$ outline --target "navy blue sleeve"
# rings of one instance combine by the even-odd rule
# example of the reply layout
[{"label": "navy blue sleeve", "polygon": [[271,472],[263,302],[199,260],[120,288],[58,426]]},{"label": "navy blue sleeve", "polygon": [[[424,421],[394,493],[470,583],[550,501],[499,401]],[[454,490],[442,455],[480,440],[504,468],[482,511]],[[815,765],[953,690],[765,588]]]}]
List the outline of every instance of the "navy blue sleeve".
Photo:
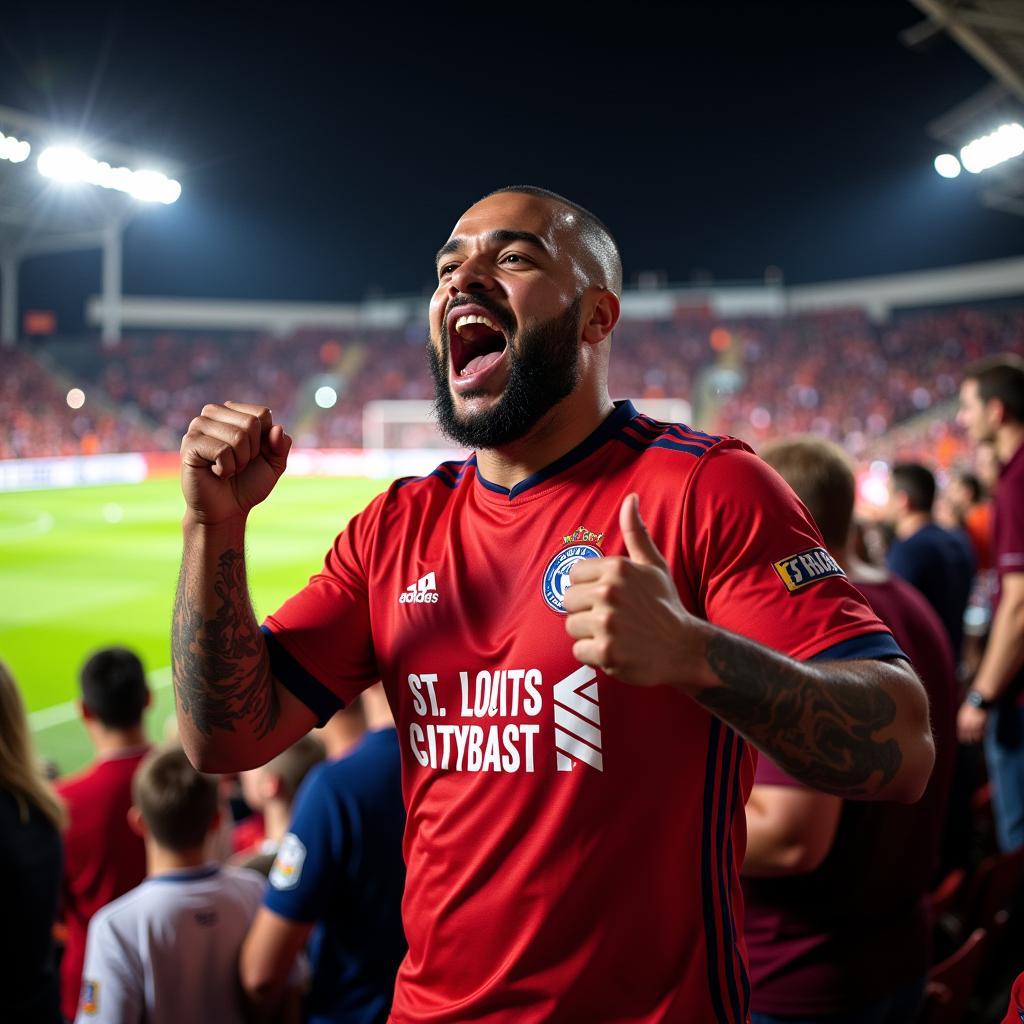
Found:
[{"label": "navy blue sleeve", "polygon": [[297,796],[288,833],[282,842],[269,876],[269,883],[264,896],[264,906],[290,921],[308,923],[322,917],[328,905],[335,881],[344,875],[341,817],[339,806],[328,784],[327,764],[313,769]]},{"label": "navy blue sleeve", "polygon": [[260,627],[266,642],[272,673],[287,689],[315,713],[318,718],[318,727],[322,727],[336,712],[344,707],[344,703],[328,688],[305,669],[283,646],[265,624]]},{"label": "navy blue sleeve", "polygon": [[899,658],[910,660],[897,643],[891,634],[886,632],[879,632],[860,636],[835,644],[811,657],[809,661]]}]

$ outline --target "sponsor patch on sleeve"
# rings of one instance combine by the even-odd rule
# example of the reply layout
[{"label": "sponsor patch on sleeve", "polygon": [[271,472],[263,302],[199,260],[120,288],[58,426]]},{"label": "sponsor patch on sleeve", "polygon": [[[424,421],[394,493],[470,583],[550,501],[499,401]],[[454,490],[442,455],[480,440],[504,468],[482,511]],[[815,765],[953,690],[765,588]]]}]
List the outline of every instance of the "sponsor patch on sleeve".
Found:
[{"label": "sponsor patch on sleeve", "polygon": [[773,563],[775,571],[790,592],[798,590],[810,584],[829,577],[846,575],[831,555],[824,548],[816,547],[787,557]]},{"label": "sponsor patch on sleeve", "polygon": [[269,875],[269,882],[275,889],[284,890],[293,888],[298,884],[306,855],[306,848],[298,837],[289,832],[285,836],[281,843],[275,860]]},{"label": "sponsor patch on sleeve", "polygon": [[81,1001],[81,1009],[83,1014],[90,1016],[96,1015],[99,1011],[99,995],[100,985],[98,981],[88,979],[84,979]]}]

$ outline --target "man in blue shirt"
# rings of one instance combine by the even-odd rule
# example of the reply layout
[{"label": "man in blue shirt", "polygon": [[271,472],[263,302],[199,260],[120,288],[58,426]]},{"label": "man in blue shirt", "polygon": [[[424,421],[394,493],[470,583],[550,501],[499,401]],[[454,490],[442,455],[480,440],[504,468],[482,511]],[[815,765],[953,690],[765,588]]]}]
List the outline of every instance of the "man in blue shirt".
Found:
[{"label": "man in blue shirt", "polygon": [[406,874],[401,846],[404,823],[399,745],[381,685],[362,694],[363,708],[338,713],[366,715],[367,731],[356,747],[341,759],[314,766],[299,791],[290,825],[270,873],[270,885],[242,950],[240,968],[242,984],[251,1003],[264,1011],[278,1007],[293,963],[306,943],[313,974],[303,1017],[312,1024],[384,1024],[388,1019],[396,973],[407,948],[399,912]]},{"label": "man in blue shirt", "polygon": [[938,613],[952,645],[955,661],[959,666],[963,637],[963,620],[976,570],[976,561],[969,540],[963,532],[945,530],[934,522],[932,513],[936,492],[935,478],[930,470],[918,463],[898,463],[892,468],[890,514],[896,535],[887,557],[890,570],[918,589]]}]

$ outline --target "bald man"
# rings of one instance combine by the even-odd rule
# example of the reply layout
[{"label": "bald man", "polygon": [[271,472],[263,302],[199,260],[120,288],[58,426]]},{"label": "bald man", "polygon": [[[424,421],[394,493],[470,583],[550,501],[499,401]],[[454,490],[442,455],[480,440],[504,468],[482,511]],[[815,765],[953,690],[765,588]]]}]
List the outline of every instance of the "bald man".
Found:
[{"label": "bald man", "polygon": [[839,795],[914,801],[926,785],[934,756],[924,692],[891,635],[845,578],[793,493],[739,441],[652,420],[607,394],[611,337],[620,314],[621,264],[612,235],[594,215],[563,197],[530,186],[494,192],[467,209],[438,253],[427,350],[442,429],[477,453],[419,479],[399,479],[346,525],[308,585],[258,626],[247,593],[243,561],[245,517],[284,473],[291,440],[266,408],[232,403],[205,406],[182,441],[185,552],[174,618],[174,678],[182,740],[196,764],[209,771],[240,770],[265,761],[377,679],[384,680],[402,746],[408,876],[403,912],[410,950],[399,971],[391,1019],[398,1024],[746,1021],[749,991],[737,912],[747,796],[758,746],[797,779]]}]

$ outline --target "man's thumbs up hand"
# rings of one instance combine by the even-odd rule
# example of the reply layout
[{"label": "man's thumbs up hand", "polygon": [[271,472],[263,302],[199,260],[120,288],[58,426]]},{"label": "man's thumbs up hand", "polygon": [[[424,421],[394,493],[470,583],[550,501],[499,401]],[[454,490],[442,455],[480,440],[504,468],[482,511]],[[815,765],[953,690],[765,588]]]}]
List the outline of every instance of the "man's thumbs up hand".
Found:
[{"label": "man's thumbs up hand", "polygon": [[702,658],[703,636],[700,621],[688,613],[683,606],[664,557],[652,539],[640,515],[638,495],[628,494],[620,509],[619,521],[628,556],[582,559],[573,567],[564,600],[567,632],[574,639],[573,654],[577,660],[631,683],[652,685],[660,682],[686,686],[693,669]]},{"label": "man's thumbs up hand", "polygon": [[668,567],[660,551],[654,543],[640,515],[638,497],[635,493],[627,496],[620,507],[619,524],[623,534],[629,559],[637,564],[658,567],[668,574]]}]

